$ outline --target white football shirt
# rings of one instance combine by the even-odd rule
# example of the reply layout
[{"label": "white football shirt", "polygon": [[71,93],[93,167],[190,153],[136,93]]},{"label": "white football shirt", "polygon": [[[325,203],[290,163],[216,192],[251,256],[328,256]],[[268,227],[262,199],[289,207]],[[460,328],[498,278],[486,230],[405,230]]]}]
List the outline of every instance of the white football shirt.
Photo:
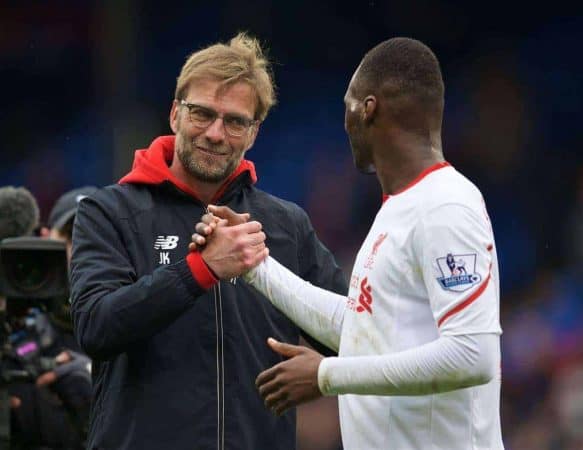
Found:
[{"label": "white football shirt", "polygon": [[493,234],[482,196],[476,187],[447,163],[443,162],[426,169],[402,191],[386,198],[357,257],[351,279],[348,298],[316,287],[297,277],[270,257],[243,277],[299,326],[326,345],[339,350],[339,357],[322,359],[318,371],[318,382],[323,395],[338,395],[343,445],[348,450],[388,449],[503,450],[499,417],[500,377],[498,266]]},{"label": "white football shirt", "polygon": [[[500,334],[498,265],[493,234],[481,193],[473,184],[445,162],[427,169],[402,192],[386,198],[356,259],[350,283],[348,307],[344,314],[339,353],[339,357],[390,354],[416,347],[435,340],[441,335],[488,333]],[[484,385],[438,394],[418,396],[390,396],[342,395],[338,398],[343,442],[346,449],[446,449],[451,450],[488,449],[503,449],[499,419],[500,373],[490,382]]]}]

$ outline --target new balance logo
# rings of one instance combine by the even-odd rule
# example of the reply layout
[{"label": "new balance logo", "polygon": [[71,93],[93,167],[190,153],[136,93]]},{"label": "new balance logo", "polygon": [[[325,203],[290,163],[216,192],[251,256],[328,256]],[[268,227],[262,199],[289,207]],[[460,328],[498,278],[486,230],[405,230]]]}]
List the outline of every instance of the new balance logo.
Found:
[{"label": "new balance logo", "polygon": [[362,281],[360,285],[361,292],[359,296],[358,301],[359,305],[355,308],[358,313],[366,311],[372,315],[372,307],[371,307],[373,299],[371,294],[372,288],[368,283],[368,279],[366,276]]},{"label": "new balance logo", "polygon": [[171,250],[176,248],[179,238],[178,236],[165,236],[161,235],[157,237],[157,238],[154,244],[154,249],[159,250]]}]

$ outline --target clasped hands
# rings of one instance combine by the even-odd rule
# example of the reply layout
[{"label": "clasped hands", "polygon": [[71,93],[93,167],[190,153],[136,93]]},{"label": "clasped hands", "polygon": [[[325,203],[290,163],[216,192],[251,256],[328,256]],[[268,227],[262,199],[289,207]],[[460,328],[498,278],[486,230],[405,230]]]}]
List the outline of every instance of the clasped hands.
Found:
[{"label": "clasped hands", "polygon": [[[238,276],[259,265],[268,256],[269,251],[265,244],[266,236],[260,223],[256,221],[249,222],[250,217],[249,213],[239,214],[224,206],[209,205],[208,211],[195,226],[196,233],[192,235],[192,241],[189,245],[189,251],[200,251],[205,262],[218,277],[223,279]],[[310,348],[280,342],[270,337],[267,342],[271,349],[287,359],[262,372],[256,377],[256,385],[266,406],[278,416],[284,413],[288,409],[322,396],[318,383],[318,369],[323,356]]]}]

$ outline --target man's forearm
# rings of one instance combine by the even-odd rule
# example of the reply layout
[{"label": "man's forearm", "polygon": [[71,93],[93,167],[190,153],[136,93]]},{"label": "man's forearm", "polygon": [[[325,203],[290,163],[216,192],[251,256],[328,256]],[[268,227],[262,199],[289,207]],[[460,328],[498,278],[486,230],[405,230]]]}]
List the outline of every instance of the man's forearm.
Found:
[{"label": "man's forearm", "polygon": [[244,279],[252,285],[270,300],[270,302],[301,328],[316,339],[334,350],[338,350],[343,319],[346,302],[346,297],[319,288],[301,279],[269,256],[265,261],[245,275]]},{"label": "man's forearm", "polygon": [[318,373],[318,380],[320,389],[324,395],[336,395],[345,394],[411,396],[445,392],[486,383],[495,376],[500,363],[500,340],[497,334],[477,334],[475,335],[443,336],[434,341],[419,347],[392,354],[373,356],[326,358],[321,362]]},{"label": "man's forearm", "polygon": [[183,261],[173,265],[163,266],[155,270],[153,274],[142,277],[134,283],[111,290],[107,290],[107,285],[94,280],[75,283],[72,295],[72,313],[76,336],[84,351],[93,358],[105,359],[127,350],[133,342],[150,337],[159,332],[195,303],[196,297],[205,292],[195,281],[187,264]]}]

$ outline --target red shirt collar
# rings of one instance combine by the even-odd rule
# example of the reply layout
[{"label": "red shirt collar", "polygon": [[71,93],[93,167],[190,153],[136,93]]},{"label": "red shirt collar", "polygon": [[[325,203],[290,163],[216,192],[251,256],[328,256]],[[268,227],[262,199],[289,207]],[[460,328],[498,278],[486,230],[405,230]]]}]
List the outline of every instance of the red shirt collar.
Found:
[{"label": "red shirt collar", "polygon": [[418,183],[429,174],[437,170],[441,169],[445,167],[449,167],[452,165],[446,161],[444,161],[435,164],[425,169],[417,175],[417,177],[401,189],[390,195],[383,193],[382,200],[383,203],[387,201],[391,197],[400,194],[409,189]]}]

